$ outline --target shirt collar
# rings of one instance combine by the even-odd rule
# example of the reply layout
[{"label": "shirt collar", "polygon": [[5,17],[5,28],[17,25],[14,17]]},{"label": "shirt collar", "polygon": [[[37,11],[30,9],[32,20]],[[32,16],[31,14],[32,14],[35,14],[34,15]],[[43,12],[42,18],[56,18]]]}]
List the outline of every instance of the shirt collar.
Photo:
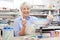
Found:
[{"label": "shirt collar", "polygon": [[[28,20],[30,19],[30,16],[29,16],[25,19]],[[22,20],[24,18],[22,17],[19,19]]]}]

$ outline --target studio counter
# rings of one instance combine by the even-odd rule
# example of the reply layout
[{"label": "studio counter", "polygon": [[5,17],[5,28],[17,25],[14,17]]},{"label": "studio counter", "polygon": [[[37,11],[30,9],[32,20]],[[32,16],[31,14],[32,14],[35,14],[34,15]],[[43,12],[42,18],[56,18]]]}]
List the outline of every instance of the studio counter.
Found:
[{"label": "studio counter", "polygon": [[[51,37],[49,38],[45,38],[37,39],[39,38],[31,39],[31,38],[28,40],[60,40],[60,37]],[[22,37],[14,37],[14,40],[26,40]],[[1,36],[0,39],[1,40],[2,40]]]},{"label": "studio counter", "polygon": [[[53,37],[41,38],[33,38],[33,40],[60,40],[60,36],[58,37]],[[32,40],[31,37],[31,35],[26,35],[28,36],[24,36],[14,37],[14,40],[25,40],[26,37],[29,37],[28,40]],[[58,29],[59,28],[60,30],[60,26],[50,26],[47,28],[42,28],[45,29]],[[0,37],[0,40],[2,40],[2,37]],[[1,29],[2,29],[2,28],[1,27]],[[50,34],[49,33],[49,35],[50,35]],[[47,35],[46,34],[46,36],[47,36]]]}]

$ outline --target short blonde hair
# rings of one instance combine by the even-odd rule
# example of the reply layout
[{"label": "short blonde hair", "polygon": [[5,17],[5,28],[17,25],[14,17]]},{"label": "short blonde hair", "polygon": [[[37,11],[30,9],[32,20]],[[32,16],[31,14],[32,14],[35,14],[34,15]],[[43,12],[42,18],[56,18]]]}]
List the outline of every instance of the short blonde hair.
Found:
[{"label": "short blonde hair", "polygon": [[31,5],[26,2],[23,2],[20,7],[21,10],[23,8],[21,7],[28,6],[30,9],[31,7]]}]

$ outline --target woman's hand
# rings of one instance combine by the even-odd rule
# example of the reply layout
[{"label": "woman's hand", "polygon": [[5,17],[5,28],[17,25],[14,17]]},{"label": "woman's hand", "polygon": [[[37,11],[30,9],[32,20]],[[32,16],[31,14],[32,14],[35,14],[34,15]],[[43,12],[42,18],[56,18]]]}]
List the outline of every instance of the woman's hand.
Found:
[{"label": "woman's hand", "polygon": [[26,26],[26,19],[23,19],[22,21],[22,25],[25,26]]},{"label": "woman's hand", "polygon": [[49,14],[47,15],[47,19],[49,19],[49,23],[48,21],[45,26],[46,26],[52,22],[53,20],[53,15]]},{"label": "woman's hand", "polygon": [[24,35],[25,33],[26,23],[26,19],[23,19],[22,22],[22,28],[20,32],[19,31],[20,36]]},{"label": "woman's hand", "polygon": [[49,14],[47,15],[47,19],[53,20],[53,15]]}]

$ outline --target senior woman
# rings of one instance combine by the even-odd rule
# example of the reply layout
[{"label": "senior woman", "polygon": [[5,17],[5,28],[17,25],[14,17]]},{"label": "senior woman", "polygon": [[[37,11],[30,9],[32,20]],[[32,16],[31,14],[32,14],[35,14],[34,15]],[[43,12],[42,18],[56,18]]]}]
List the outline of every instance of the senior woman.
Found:
[{"label": "senior woman", "polygon": [[[20,9],[22,13],[21,14],[23,15],[15,19],[14,21],[14,34],[15,34],[15,36],[21,36],[21,35],[25,35],[28,30],[26,30],[26,24],[32,24],[32,22],[34,22],[34,21],[36,22],[35,20],[37,20],[38,21],[39,19],[37,17],[34,17],[34,16],[30,16],[30,10],[31,10],[31,8],[29,4],[25,2],[24,3],[22,3],[21,7],[20,7]],[[45,25],[49,24],[49,22],[52,22],[53,16],[52,15],[47,15],[48,18],[47,18],[47,23],[45,23]],[[29,33],[29,32],[27,34]],[[41,20],[40,20],[41,21]],[[32,28],[31,28],[32,29]],[[26,31],[25,30],[26,30]]]}]

